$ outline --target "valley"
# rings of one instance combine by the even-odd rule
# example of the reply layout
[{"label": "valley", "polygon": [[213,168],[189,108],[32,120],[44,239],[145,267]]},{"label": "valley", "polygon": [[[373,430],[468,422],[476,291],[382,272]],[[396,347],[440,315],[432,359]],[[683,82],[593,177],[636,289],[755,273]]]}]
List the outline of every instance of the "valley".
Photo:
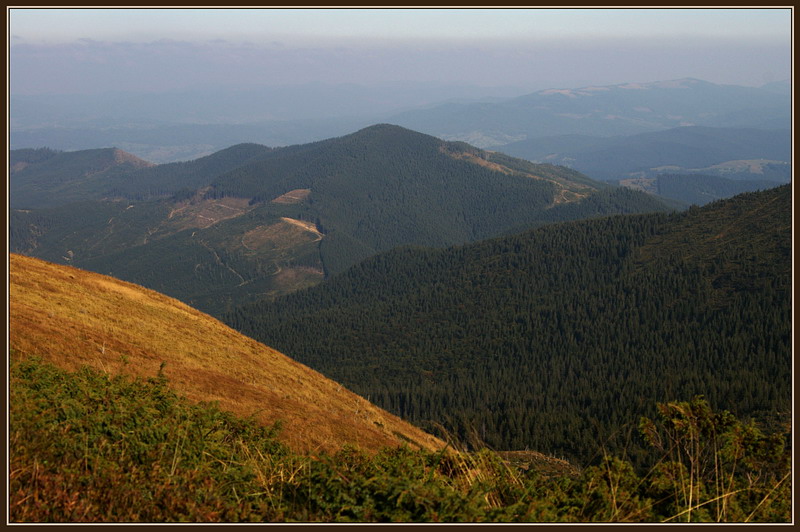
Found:
[{"label": "valley", "polygon": [[[368,398],[164,295],[102,275],[10,254],[10,446],[9,507],[12,521],[379,521],[428,522],[677,521],[691,509],[701,520],[783,522],[791,517],[791,456],[785,444],[790,425],[784,400],[789,334],[787,320],[788,186],[773,191],[748,195],[683,214],[622,216],[547,226],[527,234],[445,250],[407,249],[378,256],[297,297],[302,304],[324,289],[339,310],[326,319],[336,331],[303,329],[291,337],[316,346],[322,334],[339,344],[370,335],[369,317],[385,320],[377,347],[401,344],[399,366],[387,366],[397,376],[417,369],[426,382],[411,380],[410,390],[392,380],[383,363],[357,362],[390,387]],[[582,373],[594,357],[539,362],[521,373],[512,359],[508,373],[490,363],[503,357],[475,335],[491,308],[503,310],[518,292],[527,296],[526,312],[545,301],[543,316],[584,353],[597,354],[580,335],[592,335],[582,320],[573,329],[558,307],[577,298],[588,313],[595,324],[614,290],[602,284],[604,263],[624,272],[626,258],[634,276],[620,287],[633,295],[644,319],[649,302],[668,313],[658,315],[669,343],[655,358],[611,326],[631,312],[621,291],[615,295],[622,308],[596,329],[619,343],[598,361],[620,376],[602,381],[616,397],[606,405],[618,412],[626,397],[617,386],[636,389],[639,369],[658,377],[658,365],[693,364],[686,374],[669,372],[696,384],[716,403],[745,399],[732,415],[697,396],[690,401],[657,403],[655,411],[639,400],[641,442],[629,428],[605,438],[593,432],[594,457],[584,467],[527,448],[495,453],[484,448],[496,429],[489,422],[469,425],[465,438],[447,430],[448,415],[435,431],[445,430],[448,443],[375,406],[393,388],[402,393],[396,406],[424,426],[414,409],[436,416],[434,405],[454,405],[466,420],[472,411],[446,395],[431,398],[430,385],[438,381],[516,424],[519,419],[511,393],[495,404],[490,390],[514,392],[514,376],[525,376],[526,388],[546,381],[577,394],[577,410],[597,421]],[[427,331],[426,320],[438,330],[427,343],[463,324],[446,349],[463,358],[463,346],[475,342],[481,362],[480,380],[501,378],[488,388],[458,380],[472,373],[415,352],[408,333]],[[673,355],[686,334],[680,316],[703,317],[704,309],[688,310],[696,302],[710,306],[721,317],[707,325],[711,337],[695,336],[691,361]],[[671,472],[695,465],[701,459],[715,459],[716,468],[693,472],[706,512],[693,507]],[[541,396],[560,406],[557,424],[537,423],[536,433],[582,441],[554,387]],[[597,288],[585,295],[554,283],[548,263],[564,272],[563,278],[586,287],[577,264],[589,264]],[[356,301],[362,319],[354,319],[346,283],[356,279],[360,298],[385,300],[387,308]],[[714,288],[693,299],[675,288],[691,282],[692,273]],[[719,339],[718,330],[726,340],[709,373],[703,370],[707,348]],[[513,280],[540,276],[548,291],[522,290]],[[269,317],[269,312],[244,308],[233,321]],[[634,494],[623,506],[607,494],[623,486]],[[290,322],[308,314],[277,300]],[[720,475],[724,475],[730,504],[718,505]],[[411,316],[396,296],[404,291],[415,301]],[[634,348],[636,363],[617,366],[627,347]],[[548,350],[546,328],[538,326],[536,344]],[[544,270],[530,270],[530,257],[547,258]],[[669,272],[666,292],[654,281],[654,274]],[[483,285],[500,296],[499,305],[477,289]],[[524,324],[519,315],[501,318],[515,329]],[[482,334],[490,341],[503,326],[497,322]],[[719,368],[745,372],[746,377],[729,379]],[[547,372],[561,366],[567,373],[552,380]],[[703,455],[683,454],[679,449],[699,447]],[[662,442],[674,442],[676,450],[665,455]],[[747,322],[751,311],[761,315],[761,323]],[[448,278],[465,280],[459,292]],[[348,358],[335,362],[352,372]],[[730,314],[731,301],[744,312]],[[757,234],[748,244],[740,235]],[[677,385],[669,394],[686,393]]]}]

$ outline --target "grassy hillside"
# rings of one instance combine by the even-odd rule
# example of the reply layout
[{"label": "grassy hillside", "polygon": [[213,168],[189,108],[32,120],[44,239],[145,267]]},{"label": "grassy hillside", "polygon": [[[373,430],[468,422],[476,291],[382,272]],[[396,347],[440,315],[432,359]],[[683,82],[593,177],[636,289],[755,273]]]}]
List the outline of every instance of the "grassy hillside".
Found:
[{"label": "grassy hillside", "polygon": [[373,452],[383,446],[405,443],[427,449],[437,449],[442,442],[380,409],[335,382],[267,347],[237,333],[212,318],[161,294],[97,274],[13,254],[10,258],[9,313],[9,345],[18,360],[35,356],[68,370],[90,366],[110,376],[152,377],[164,375],[174,389],[194,401],[215,401],[222,408],[266,425],[282,422],[281,439],[294,450],[312,452],[323,450],[334,451],[349,443]]},{"label": "grassy hillside", "polygon": [[[272,150],[254,145],[236,146],[197,161],[141,169],[124,180],[106,180],[101,191],[125,200],[84,202],[10,213],[10,250],[110,275],[166,293],[216,316],[240,304],[270,297],[313,285],[369,256],[402,245],[448,246],[519,231],[548,222],[624,212],[646,212],[666,209],[665,205],[649,195],[601,184],[567,168],[534,164],[500,154],[485,152],[462,143],[449,143],[395,126],[379,125],[336,139]],[[137,200],[166,194],[171,196],[149,201]]]},{"label": "grassy hillside", "polygon": [[770,191],[751,193],[679,214],[620,216],[545,226],[525,233],[445,250],[405,248],[376,256],[319,286],[274,301],[244,307],[226,317],[226,321],[247,334],[265,340],[304,363],[370,397],[380,405],[423,426],[443,425],[466,442],[505,450],[530,448],[587,463],[597,458],[598,442],[613,448],[626,445],[625,423],[651,411],[655,402],[702,393],[717,407],[778,422],[791,410],[791,188],[786,186]]}]

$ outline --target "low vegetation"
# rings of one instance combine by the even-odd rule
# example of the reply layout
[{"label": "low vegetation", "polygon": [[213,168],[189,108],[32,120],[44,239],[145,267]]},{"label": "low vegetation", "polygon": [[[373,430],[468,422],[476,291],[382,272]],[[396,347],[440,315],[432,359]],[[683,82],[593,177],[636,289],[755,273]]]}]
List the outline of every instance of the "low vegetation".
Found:
[{"label": "low vegetation", "polygon": [[512,466],[492,452],[425,451],[391,446],[371,455],[349,446],[335,453],[297,454],[276,439],[280,425],[265,426],[220,410],[214,404],[189,402],[172,392],[164,375],[134,379],[110,375],[85,367],[70,373],[35,358],[20,358],[12,351],[10,370],[9,468],[9,517],[11,522],[242,522],[247,521],[354,522],[554,522],[695,522],[699,521],[784,522],[791,520],[790,456],[782,434],[764,434],[752,423],[743,423],[726,412],[712,412],[703,399],[659,405],[660,418],[641,422],[655,459],[652,469],[642,475],[623,459],[608,456],[601,463],[569,476]]}]

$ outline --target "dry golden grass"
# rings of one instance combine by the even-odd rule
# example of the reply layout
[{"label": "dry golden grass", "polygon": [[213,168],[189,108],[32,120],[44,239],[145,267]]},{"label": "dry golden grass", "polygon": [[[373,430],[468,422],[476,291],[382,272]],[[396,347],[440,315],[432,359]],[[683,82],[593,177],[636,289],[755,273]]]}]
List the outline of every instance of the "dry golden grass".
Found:
[{"label": "dry golden grass", "polygon": [[197,200],[196,198],[178,203],[176,207],[169,214],[168,218],[163,224],[162,230],[167,234],[174,233],[184,229],[195,228],[205,229],[221,221],[241,216],[255,207],[249,204],[249,200],[244,198],[237,198],[227,197],[220,199]]},{"label": "dry golden grass", "polygon": [[314,242],[319,240],[323,237],[317,230],[313,223],[283,217],[280,221],[270,225],[260,225],[248,231],[242,235],[241,243],[248,251],[257,251],[265,249],[287,250],[308,242]]},{"label": "dry golden grass", "polygon": [[311,222],[285,217],[280,218],[285,222],[290,224],[314,235],[316,240],[320,240],[323,236],[317,229],[315,224]]},{"label": "dry golden grass", "polygon": [[534,174],[517,171],[500,164],[488,161],[471,153],[465,152],[456,153],[448,150],[444,147],[440,147],[440,151],[455,159],[464,160],[477,165],[499,172],[509,175],[518,175],[527,177],[533,179],[547,181],[559,187],[553,199],[553,205],[578,201],[590,195],[593,190],[591,187],[572,182],[566,179],[558,178],[547,178]]},{"label": "dry golden grass", "polygon": [[298,266],[294,267],[281,267],[279,271],[274,274],[274,286],[281,287],[264,293],[266,298],[274,297],[319,284],[324,279],[324,273],[322,269],[303,266]]},{"label": "dry golden grass", "polygon": [[500,172],[505,174],[512,175],[514,171],[502,165],[488,161],[471,153],[465,152],[455,153],[440,147],[440,152],[445,153],[455,159],[464,160],[477,165],[482,166],[494,171]]},{"label": "dry golden grass", "polygon": [[134,155],[116,148],[113,153],[114,158],[114,162],[119,164],[124,163],[129,163],[137,168],[151,167],[156,165],[154,163],[144,160]]},{"label": "dry golden grass", "polygon": [[443,442],[379,408],[322,375],[274,350],[240,334],[207,315],[162,294],[108,277],[19,255],[12,254],[9,258],[9,345],[21,357],[36,355],[70,371],[86,364],[107,373],[146,377],[156,375],[161,366],[175,392],[197,401],[218,401],[221,408],[269,424],[282,419],[281,439],[298,452],[334,451],[349,443],[373,451],[385,446],[397,446],[408,440],[425,449],[443,448]]},{"label": "dry golden grass", "polygon": [[287,204],[293,204],[300,203],[307,199],[311,192],[311,189],[295,189],[288,192],[271,200],[272,203]]}]

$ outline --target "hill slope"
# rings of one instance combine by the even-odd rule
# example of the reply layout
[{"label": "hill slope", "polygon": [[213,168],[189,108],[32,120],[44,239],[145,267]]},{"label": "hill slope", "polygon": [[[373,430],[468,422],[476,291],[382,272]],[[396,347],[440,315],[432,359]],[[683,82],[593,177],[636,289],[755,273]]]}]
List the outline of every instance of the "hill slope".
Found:
[{"label": "hill slope", "polygon": [[467,441],[483,441],[498,449],[536,449],[584,463],[622,424],[647,414],[652,403],[705,394],[713,403],[743,416],[767,417],[791,409],[791,188],[787,186],[764,192],[747,194],[675,215],[618,216],[546,226],[522,234],[444,250],[404,248],[374,257],[319,286],[267,303],[244,307],[225,320],[255,338],[267,339],[283,351],[417,423],[441,423]]},{"label": "hill slope", "polygon": [[138,201],[171,195],[177,192],[185,193],[207,185],[220,174],[247,163],[270,151],[267,147],[254,144],[240,144],[192,161],[155,165],[115,148],[60,152],[44,148],[35,150],[29,149],[14,150],[10,151],[11,171],[10,190],[11,206],[15,208],[36,208],[57,207],[80,201],[124,198]]},{"label": "hill slope", "polygon": [[713,201],[728,198],[746,192],[759,191],[779,186],[783,183],[766,180],[753,180],[727,179],[719,176],[698,174],[660,174],[654,179],[634,179],[620,182],[625,186],[637,187],[642,186],[645,190],[652,189],[662,197],[668,197],[682,202],[701,206]]},{"label": "hill slope", "polygon": [[9,155],[9,184],[10,202],[13,207],[41,207],[58,205],[81,199],[88,199],[94,196],[93,191],[107,182],[124,178],[128,175],[153,166],[153,164],[118,149],[108,148],[70,152],[62,152],[46,149],[12,150]]},{"label": "hill slope", "polygon": [[377,407],[338,384],[276,351],[239,334],[214,319],[161,294],[104,276],[13,254],[10,258],[9,314],[9,345],[18,357],[38,356],[70,371],[87,365],[109,373],[136,376],[155,376],[160,368],[178,393],[196,401],[218,401],[221,408],[266,424],[283,421],[281,438],[294,449],[303,452],[334,451],[349,443],[370,450],[407,443],[428,449],[440,448],[442,442]]},{"label": "hill slope", "polygon": [[[599,183],[567,168],[534,164],[501,154],[482,151],[463,143],[449,143],[395,126],[377,125],[341,138],[272,150],[252,145],[235,147],[192,163],[166,165],[143,169],[122,180],[106,181],[104,191],[128,200],[62,205],[54,208],[11,212],[11,250],[121,278],[157,290],[217,315],[245,301],[269,297],[314,284],[372,255],[399,245],[448,246],[523,230],[543,223],[613,213],[664,210],[667,206],[651,196]],[[135,201],[156,192],[173,194],[157,201]]]}]

